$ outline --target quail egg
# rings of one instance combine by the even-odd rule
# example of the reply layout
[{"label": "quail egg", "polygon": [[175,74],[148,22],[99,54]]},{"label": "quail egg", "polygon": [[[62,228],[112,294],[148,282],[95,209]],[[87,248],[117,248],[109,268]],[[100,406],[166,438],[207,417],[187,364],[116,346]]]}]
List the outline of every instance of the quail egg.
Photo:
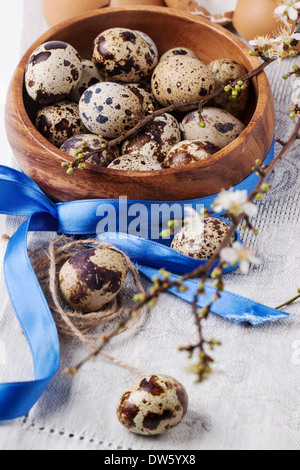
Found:
[{"label": "quail egg", "polygon": [[81,78],[76,86],[70,94],[68,98],[72,101],[78,103],[83,93],[89,88],[93,85],[104,81],[104,77],[99,71],[93,62],[89,60],[82,60],[82,74]]},{"label": "quail egg", "polygon": [[[192,223],[188,223],[176,234],[172,243],[171,248],[180,253],[191,258],[201,260],[209,260],[215,253],[224,239],[229,229],[229,224],[220,219],[212,217],[207,217],[203,222],[196,230]],[[235,241],[235,237],[233,236],[231,241],[231,245]]]},{"label": "quail egg", "polygon": [[119,293],[125,281],[128,270],[126,260],[122,254],[110,248],[94,248],[77,253],[72,256],[62,267],[59,273],[59,286],[62,297],[68,306],[75,310],[85,313],[89,313],[100,310],[104,306],[112,301]]},{"label": "quail egg", "polygon": [[152,375],[144,378],[133,384],[123,395],[117,407],[117,416],[121,424],[134,433],[141,435],[153,436],[163,434],[175,427],[181,422],[187,413],[188,405],[188,395],[183,385],[173,378],[165,375]]},{"label": "quail egg", "polygon": [[102,74],[104,75],[107,80],[111,80],[125,82],[138,82],[150,76],[153,70],[156,66],[158,62],[158,58],[152,46],[150,46],[143,36],[137,32],[129,29],[121,28],[112,28],[105,31],[96,38],[94,42],[93,60]]},{"label": "quail egg", "polygon": [[33,100],[42,104],[50,104],[62,100],[77,86],[82,74],[82,61],[78,52],[70,45],[64,42],[58,41],[51,41],[42,45],[35,50],[31,56],[27,65],[25,76],[25,82],[27,93]]},{"label": "quail egg", "polygon": [[184,47],[177,47],[169,50],[161,56],[160,61],[161,62],[170,58],[175,57],[181,56],[184,57],[190,57],[195,59],[200,60],[196,53],[192,50]]},{"label": "quail egg", "polygon": [[[108,141],[100,136],[98,136],[91,134],[84,134],[75,136],[65,142],[61,147],[61,151],[66,153],[76,158],[80,153],[84,156],[90,153],[95,150],[101,149],[103,145],[107,145]],[[106,167],[117,158],[119,157],[119,150],[116,146],[112,148],[108,148],[104,151],[100,151],[89,158],[86,162],[94,164],[99,166]]]},{"label": "quail egg", "polygon": [[162,170],[162,166],[155,158],[138,154],[132,155],[123,155],[122,157],[118,158],[111,163],[108,168],[116,170],[125,171],[134,171],[138,172],[155,171]]},{"label": "quail egg", "polygon": [[142,155],[151,157],[156,159],[160,162],[163,162],[171,148],[181,140],[181,132],[179,124],[175,117],[167,113],[155,118],[147,125],[135,136],[124,142],[123,147],[123,154],[134,154],[138,153]]},{"label": "quail egg", "polygon": [[79,109],[81,118],[84,124],[92,133],[100,135],[106,138],[115,138],[134,127],[139,121],[145,117],[145,112],[137,96],[128,88],[123,85],[111,82],[105,82],[94,85],[84,92],[79,103]]},{"label": "quail egg", "polygon": [[220,149],[213,144],[209,142],[197,140],[186,140],[180,142],[171,149],[163,163],[164,168],[174,168],[179,167],[200,161],[208,158],[212,155],[220,150]]},{"label": "quail egg", "polygon": [[158,49],[155,42],[154,41],[150,36],[143,32],[136,30],[135,32],[139,34],[147,42],[150,47],[151,52],[155,59],[159,57],[159,54]]},{"label": "quail egg", "polygon": [[216,108],[208,107],[203,109],[202,116],[205,123],[205,127],[200,127],[200,118],[198,110],[190,113],[183,120],[182,124],[184,139],[189,140],[195,140],[197,139],[212,142],[221,149],[228,145],[237,138],[238,138],[245,128],[245,125],[239,120],[229,113],[223,110]]},{"label": "quail egg", "polygon": [[147,84],[135,83],[131,84],[126,84],[126,88],[127,87],[136,95],[140,102],[146,114],[148,114],[154,110],[158,109],[159,105],[155,99],[155,98],[151,90],[151,87],[148,88]]},{"label": "quail egg", "polygon": [[[207,66],[215,78],[216,89],[224,88],[229,84],[243,77],[247,73],[244,67],[232,60],[228,59],[219,59],[212,62]],[[249,97],[249,88],[246,83],[246,88],[235,101],[230,93],[223,93],[217,97],[210,101],[210,105],[216,107],[223,109],[240,119],[247,105]]]},{"label": "quail egg", "polygon": [[37,113],[36,122],[36,128],[45,138],[55,146],[59,147],[67,140],[76,135],[84,133],[87,131],[84,127],[80,118],[78,107],[78,105],[74,103],[66,101],[63,101],[43,108]]},{"label": "quail egg", "polygon": [[[156,100],[163,106],[167,106],[184,101],[190,101],[199,100],[207,95],[215,89],[215,82],[212,74],[201,61],[190,57],[176,57],[176,56],[159,63],[155,69],[151,79],[152,87],[152,91]],[[197,108],[197,105],[191,108]]]}]

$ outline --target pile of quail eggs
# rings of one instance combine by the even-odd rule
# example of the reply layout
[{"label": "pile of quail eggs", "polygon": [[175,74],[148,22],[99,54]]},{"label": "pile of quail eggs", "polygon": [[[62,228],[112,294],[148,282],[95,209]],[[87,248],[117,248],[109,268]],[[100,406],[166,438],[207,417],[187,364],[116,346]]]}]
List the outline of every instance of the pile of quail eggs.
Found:
[{"label": "pile of quail eggs", "polygon": [[[80,153],[84,155],[105,147],[107,142],[127,133],[140,121],[155,110],[184,101],[196,101],[246,74],[242,66],[229,59],[218,59],[205,66],[193,51],[183,47],[170,50],[160,57],[154,41],[143,32],[121,28],[112,28],[101,33],[94,41],[92,57],[82,58],[71,45],[61,41],[47,42],[36,49],[29,59],[25,76],[25,85],[29,97],[40,105],[35,120],[36,128],[46,139],[65,153],[74,157]],[[87,162],[116,170],[139,171],[152,171],[178,167],[206,159],[228,145],[242,133],[245,127],[240,119],[247,105],[250,90],[246,89],[236,102],[225,92],[208,103],[200,117],[198,106],[190,107],[179,113],[163,113],[122,144],[94,154]]]}]

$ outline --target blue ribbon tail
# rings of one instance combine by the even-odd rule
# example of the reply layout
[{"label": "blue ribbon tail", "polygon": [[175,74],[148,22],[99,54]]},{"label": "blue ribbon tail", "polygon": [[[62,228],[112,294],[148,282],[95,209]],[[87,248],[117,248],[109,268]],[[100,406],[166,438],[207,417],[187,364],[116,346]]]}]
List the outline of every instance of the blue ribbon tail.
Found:
[{"label": "blue ribbon tail", "polygon": [[0,166],[0,210],[2,214],[17,215],[27,217],[27,219],[12,237],[8,244],[4,261],[4,275],[9,296],[17,317],[30,348],[33,360],[34,370],[34,380],[26,382],[0,384],[0,420],[2,421],[14,419],[28,414],[40,397],[52,379],[58,369],[60,356],[60,347],[56,327],[50,310],[31,264],[27,249],[27,236],[29,230],[57,230],[58,223],[55,206],[42,192],[34,182],[24,175],[14,170]]},{"label": "blue ribbon tail", "polygon": [[[237,324],[247,323],[253,326],[260,326],[264,324],[289,318],[291,315],[287,313],[279,311],[273,308],[260,304],[249,299],[226,291],[221,294],[221,298],[214,303],[211,311],[218,316]],[[187,302],[192,304],[199,285],[197,281],[192,280],[184,281],[184,286],[188,287],[187,292],[178,292],[178,288],[173,288],[169,290],[170,293]],[[198,308],[203,308],[209,305],[216,293],[216,289],[210,286],[205,286],[205,291],[206,295],[199,296],[197,303]],[[161,277],[158,270],[145,266],[137,266],[140,273],[149,280],[152,281],[154,276]],[[172,274],[169,279],[174,282],[181,277]]]}]

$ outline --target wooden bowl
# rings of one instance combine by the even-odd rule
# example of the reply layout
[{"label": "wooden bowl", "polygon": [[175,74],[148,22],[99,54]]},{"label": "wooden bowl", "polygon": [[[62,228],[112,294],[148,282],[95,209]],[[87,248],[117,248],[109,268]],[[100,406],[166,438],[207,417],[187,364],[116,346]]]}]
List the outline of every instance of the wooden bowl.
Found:
[{"label": "wooden bowl", "polygon": [[66,170],[60,167],[63,161],[72,161],[72,158],[63,153],[41,136],[32,123],[35,111],[24,90],[24,76],[28,59],[34,50],[42,43],[52,40],[61,40],[72,44],[84,58],[90,58],[94,38],[104,30],[113,27],[126,27],[143,31],[152,37],[158,46],[160,54],[173,47],[184,46],[195,50],[205,64],[222,57],[228,57],[244,65],[248,71],[256,68],[259,63],[257,59],[249,56],[248,47],[226,30],[207,21],[184,12],[163,7],[131,7],[118,9],[110,8],[91,11],[64,22],[48,31],[33,44],[23,57],[18,66],[12,82],[7,101],[6,120],[7,135],[13,151],[22,170],[36,182],[44,192],[54,200],[63,202],[72,200],[127,197],[131,199],[156,200],[163,201],[192,199],[212,195],[236,185],[250,175],[256,159],[264,160],[271,147],[274,134],[275,120],[273,97],[266,75],[262,73],[252,81],[251,97],[247,111],[242,119],[247,126],[243,134],[227,147],[211,157],[208,161],[203,161],[179,168],[152,172],[125,172],[88,165],[85,171],[76,170],[72,176],[66,176]]}]

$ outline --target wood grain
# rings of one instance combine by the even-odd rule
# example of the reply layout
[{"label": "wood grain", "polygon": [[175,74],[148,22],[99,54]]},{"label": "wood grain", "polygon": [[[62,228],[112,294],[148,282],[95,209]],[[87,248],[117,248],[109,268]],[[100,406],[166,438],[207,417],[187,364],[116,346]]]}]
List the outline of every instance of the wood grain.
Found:
[{"label": "wood grain", "polygon": [[250,103],[242,120],[247,126],[242,135],[227,147],[216,154],[208,162],[203,161],[182,168],[164,170],[157,172],[124,172],[88,165],[84,172],[76,171],[71,177],[67,177],[65,170],[60,167],[61,162],[72,160],[42,137],[31,122],[37,109],[24,93],[24,76],[27,62],[32,52],[41,44],[49,40],[62,40],[70,43],[79,51],[83,58],[90,58],[92,41],[102,30],[118,26],[141,30],[150,35],[158,45],[161,54],[172,47],[183,46],[194,49],[205,64],[217,58],[228,57],[244,65],[249,72],[260,64],[257,59],[249,56],[247,47],[228,31],[205,20],[180,11],[162,7],[129,7],[119,9],[107,8],[86,13],[76,18],[76,25],[73,19],[51,29],[35,42],[22,59],[13,78],[7,100],[6,117],[6,126],[8,139],[19,164],[25,174],[29,176],[55,201],[67,201],[80,199],[111,198],[126,196],[131,199],[160,200],[158,201],[191,199],[211,195],[235,185],[251,174],[251,170],[256,159],[264,159],[270,149],[274,135],[275,117],[273,96],[267,79],[264,73],[253,79]]}]

